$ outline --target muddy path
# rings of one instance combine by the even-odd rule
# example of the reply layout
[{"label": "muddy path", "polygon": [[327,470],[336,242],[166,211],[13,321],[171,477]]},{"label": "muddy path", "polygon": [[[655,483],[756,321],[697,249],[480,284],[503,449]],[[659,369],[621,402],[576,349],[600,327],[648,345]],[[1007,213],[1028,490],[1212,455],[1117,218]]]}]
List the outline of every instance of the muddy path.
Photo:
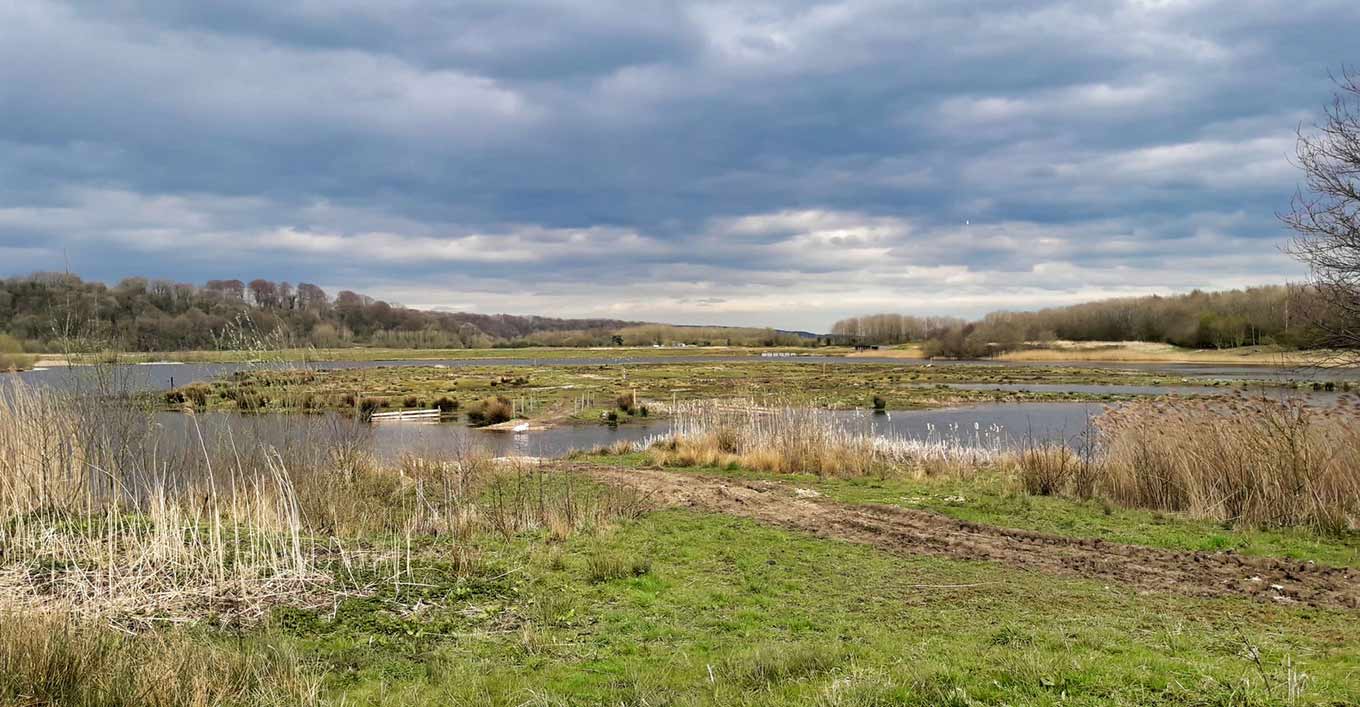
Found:
[{"label": "muddy path", "polygon": [[772,525],[811,533],[818,536],[863,543],[896,553],[998,562],[1009,566],[1131,586],[1137,589],[1199,597],[1240,597],[1280,603],[1360,610],[1360,570],[1324,566],[1308,562],[1243,556],[1229,552],[1190,552],[1137,546],[976,524],[928,512],[881,505],[860,505],[840,503],[777,483],[701,476],[646,469],[626,469],[574,463],[567,468],[606,483],[631,487],[650,495],[659,505],[691,508],[749,518]]}]

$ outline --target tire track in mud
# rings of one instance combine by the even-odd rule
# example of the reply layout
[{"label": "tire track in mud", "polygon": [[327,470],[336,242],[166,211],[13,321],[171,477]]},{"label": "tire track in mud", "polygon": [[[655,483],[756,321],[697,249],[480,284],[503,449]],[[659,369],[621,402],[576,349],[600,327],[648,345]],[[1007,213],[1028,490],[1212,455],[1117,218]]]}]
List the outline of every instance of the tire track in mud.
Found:
[{"label": "tire track in mud", "polygon": [[973,523],[930,512],[876,504],[848,504],[796,493],[794,488],[778,483],[701,476],[648,469],[633,469],[577,464],[565,468],[609,484],[634,488],[666,506],[693,508],[754,519],[760,522],[825,537],[863,543],[897,553],[995,562],[1014,567],[1127,585],[1138,589],[1200,597],[1240,597],[1275,603],[1334,608],[1360,609],[1360,570],[1327,566],[1305,561],[1251,557],[1228,552],[1195,552],[1146,547],[1092,539],[1074,538]]}]

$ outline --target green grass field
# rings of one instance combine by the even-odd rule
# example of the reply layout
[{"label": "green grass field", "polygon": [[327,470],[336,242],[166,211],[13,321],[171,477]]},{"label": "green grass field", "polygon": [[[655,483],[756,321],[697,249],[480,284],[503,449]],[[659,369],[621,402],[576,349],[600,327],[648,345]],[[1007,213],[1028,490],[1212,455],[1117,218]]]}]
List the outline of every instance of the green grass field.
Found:
[{"label": "green grass field", "polygon": [[[392,594],[347,602],[332,612],[280,612],[265,630],[279,634],[327,669],[326,692],[355,704],[845,704],[1284,704],[1291,669],[1307,673],[1302,703],[1360,699],[1353,676],[1360,666],[1351,614],[1264,606],[1233,600],[1201,601],[1133,594],[1119,589],[981,564],[894,556],[866,548],[762,527],[750,522],[683,511],[663,511],[613,529],[601,537],[576,539],[548,551],[527,540],[490,546],[492,580],[427,587],[428,606],[415,612],[410,595]],[[603,556],[639,566],[617,576],[594,573]]]}]

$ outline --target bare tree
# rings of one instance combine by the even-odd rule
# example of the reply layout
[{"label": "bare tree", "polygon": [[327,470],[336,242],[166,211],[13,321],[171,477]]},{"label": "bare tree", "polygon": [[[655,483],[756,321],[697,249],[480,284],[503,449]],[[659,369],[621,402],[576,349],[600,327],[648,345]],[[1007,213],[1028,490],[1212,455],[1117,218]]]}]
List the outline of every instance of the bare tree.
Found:
[{"label": "bare tree", "polygon": [[1309,266],[1320,305],[1305,313],[1323,336],[1322,344],[1346,352],[1343,357],[1352,362],[1360,361],[1360,71],[1343,68],[1340,77],[1334,77],[1337,88],[1323,123],[1309,130],[1299,129],[1297,143],[1297,162],[1305,176],[1305,188],[1296,193],[1289,212],[1281,215],[1282,220],[1297,233],[1288,251]]}]

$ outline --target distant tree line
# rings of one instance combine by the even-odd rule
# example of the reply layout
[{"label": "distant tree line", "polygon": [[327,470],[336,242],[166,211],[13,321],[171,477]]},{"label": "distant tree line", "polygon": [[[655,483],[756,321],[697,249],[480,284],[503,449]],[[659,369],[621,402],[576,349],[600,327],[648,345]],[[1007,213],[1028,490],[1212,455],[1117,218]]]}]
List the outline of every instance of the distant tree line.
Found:
[{"label": "distant tree line", "polygon": [[99,342],[99,346],[128,351],[160,351],[250,348],[251,337],[268,337],[274,345],[332,348],[360,345],[399,348],[484,348],[488,347],[722,344],[751,346],[806,345],[817,341],[770,329],[671,326],[609,319],[574,319],[416,310],[344,289],[332,296],[314,284],[251,280],[211,280],[200,286],[166,280],[132,277],[111,286],[63,273],[40,273],[0,280],[0,333],[13,337],[29,352],[54,351],[73,338]]},{"label": "distant tree line", "polygon": [[1136,341],[1165,343],[1192,348],[1224,348],[1268,344],[1306,348],[1318,343],[1317,310],[1324,305],[1313,288],[1294,286],[1265,286],[1218,292],[1194,291],[1185,295],[1119,298],[1028,312],[995,311],[977,321],[892,314],[869,315],[842,320],[834,324],[832,334],[864,344],[924,343],[929,354],[945,356],[980,357],[1015,349],[1029,343],[1057,340],[1088,341]]},{"label": "distant tree line", "polygon": [[290,346],[339,347],[360,344],[380,346],[458,348],[508,344],[541,334],[589,331],[605,332],[629,326],[635,323],[605,319],[561,319],[544,317],[437,312],[411,309],[343,289],[332,297],[315,284],[250,280],[213,280],[199,286],[165,280],[130,277],[111,287],[68,274],[43,273],[0,280],[0,331],[20,339],[29,351],[50,350],[58,340],[74,335],[96,339],[113,348],[132,351],[159,351],[240,347],[239,337],[260,334],[283,337]]}]

